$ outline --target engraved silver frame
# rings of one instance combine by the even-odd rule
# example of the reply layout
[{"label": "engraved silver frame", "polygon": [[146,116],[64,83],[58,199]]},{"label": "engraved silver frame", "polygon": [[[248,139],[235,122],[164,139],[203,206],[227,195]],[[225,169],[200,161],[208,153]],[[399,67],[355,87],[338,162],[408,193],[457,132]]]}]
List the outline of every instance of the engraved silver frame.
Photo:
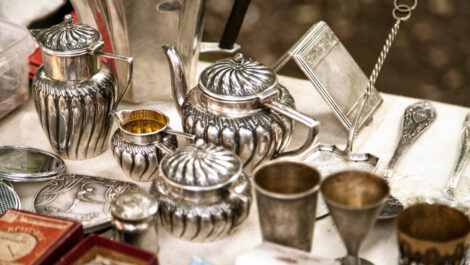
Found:
[{"label": "engraved silver frame", "polygon": [[[354,60],[331,29],[323,20],[313,25],[274,65],[273,69],[276,73],[292,58],[312,83],[317,90],[334,112],[343,125],[349,130],[352,128],[353,121],[355,113],[360,106],[361,99],[366,90],[368,79],[367,77]],[[371,119],[375,111],[381,104],[383,100],[378,91],[372,86],[370,98],[359,120],[358,131]],[[336,71],[329,71],[327,74],[316,71],[319,64],[326,63],[327,56],[336,56],[332,54],[333,49],[337,49],[341,56],[347,63]],[[351,86],[344,88],[331,86],[332,80],[340,78],[351,81]],[[345,89],[349,89],[349,92],[345,93]]]}]

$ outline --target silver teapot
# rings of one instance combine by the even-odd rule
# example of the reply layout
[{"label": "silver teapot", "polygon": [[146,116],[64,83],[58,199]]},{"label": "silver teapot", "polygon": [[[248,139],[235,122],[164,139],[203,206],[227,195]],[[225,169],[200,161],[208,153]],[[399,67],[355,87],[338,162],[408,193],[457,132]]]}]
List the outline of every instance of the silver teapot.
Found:
[{"label": "silver teapot", "polygon": [[159,206],[158,210],[162,225],[173,235],[182,239],[190,241],[212,241],[223,238],[231,234],[247,219],[252,201],[250,180],[242,170],[242,163],[238,156],[221,146],[216,146],[212,143],[206,144],[201,138],[194,143],[177,149],[164,157],[161,162],[158,177],[153,181],[150,192],[156,195]]},{"label": "silver teapot", "polygon": [[[72,15],[66,15],[64,23],[58,24],[46,29],[30,31],[42,51],[43,65],[39,67],[34,76],[32,84],[32,93],[41,124],[54,151],[66,159],[84,159],[96,156],[104,152],[108,144],[108,139],[110,132],[110,115],[120,102],[131,81],[133,60],[132,58],[101,52],[104,44],[98,31],[86,25],[72,22]],[[129,64],[126,85],[118,95],[117,80],[110,66],[101,60],[100,56],[124,61]]]},{"label": "silver teapot", "polygon": [[125,173],[129,177],[135,180],[144,182],[151,181],[158,173],[158,166],[163,156],[169,153],[178,147],[177,136],[182,136],[189,139],[194,140],[194,136],[189,134],[171,130],[169,126],[169,118],[163,113],[153,109],[136,109],[134,110],[119,110],[112,113],[119,125],[112,137],[111,142],[113,154],[115,160]]},{"label": "silver teapot", "polygon": [[[227,148],[237,154],[243,162],[245,169],[250,171],[264,161],[277,157],[302,153],[310,147],[318,134],[319,122],[295,110],[293,98],[285,87],[279,84],[276,75],[272,70],[258,62],[244,57],[239,52],[235,57],[221,60],[203,70],[199,77],[198,84],[187,94],[187,90],[182,62],[175,48],[166,44],[163,49],[168,59],[172,76],[173,95],[181,115],[184,131],[204,140]],[[308,127],[309,131],[303,144],[295,150],[283,152],[290,140],[294,124],[293,120],[300,122]]]}]

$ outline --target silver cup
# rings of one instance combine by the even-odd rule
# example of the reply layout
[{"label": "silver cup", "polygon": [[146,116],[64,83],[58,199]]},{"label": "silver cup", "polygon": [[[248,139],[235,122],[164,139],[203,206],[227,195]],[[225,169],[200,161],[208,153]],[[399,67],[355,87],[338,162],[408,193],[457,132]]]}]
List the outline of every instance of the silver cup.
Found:
[{"label": "silver cup", "polygon": [[370,172],[354,170],[348,170],[333,174],[326,178],[321,185],[321,192],[329,210],[336,227],[347,249],[347,256],[340,259],[342,265],[373,265],[373,263],[359,257],[359,250],[362,243],[373,226],[379,213],[390,193],[390,189],[386,181],[382,178]]},{"label": "silver cup", "polygon": [[254,173],[254,181],[258,206],[259,219],[263,241],[268,241],[310,252],[311,250],[316,211],[317,197],[320,181],[320,173],[312,167],[304,163],[288,161],[276,161],[265,164]]}]

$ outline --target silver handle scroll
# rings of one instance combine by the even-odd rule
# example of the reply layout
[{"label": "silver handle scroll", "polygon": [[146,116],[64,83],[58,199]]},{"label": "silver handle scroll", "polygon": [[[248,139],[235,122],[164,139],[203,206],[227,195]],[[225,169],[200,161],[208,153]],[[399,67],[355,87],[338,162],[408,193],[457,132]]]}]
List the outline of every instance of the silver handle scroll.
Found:
[{"label": "silver handle scroll", "polygon": [[100,52],[95,52],[95,54],[109,58],[126,62],[128,63],[128,68],[127,79],[125,87],[117,97],[114,103],[112,108],[112,112],[116,109],[118,105],[127,91],[131,83],[133,74],[133,59],[134,58],[125,56],[117,55],[110,53],[104,52],[98,51]]},{"label": "silver handle scroll", "polygon": [[271,109],[284,115],[303,124],[308,127],[309,131],[308,132],[307,138],[303,144],[297,149],[285,152],[281,152],[273,155],[275,158],[279,157],[293,155],[297,155],[305,151],[313,144],[315,140],[317,135],[318,135],[320,122],[302,113],[284,105],[276,101],[268,101],[262,103]]}]

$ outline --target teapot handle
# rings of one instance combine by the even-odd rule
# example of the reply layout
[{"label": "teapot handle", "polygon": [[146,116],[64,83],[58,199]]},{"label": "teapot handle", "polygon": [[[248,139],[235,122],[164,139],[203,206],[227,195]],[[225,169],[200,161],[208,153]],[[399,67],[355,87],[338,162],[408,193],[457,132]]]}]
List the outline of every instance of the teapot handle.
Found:
[{"label": "teapot handle", "polygon": [[194,141],[196,139],[196,135],[191,134],[183,132],[171,130],[170,129],[166,129],[165,132],[172,135],[176,136],[180,136],[188,139],[192,141]]},{"label": "teapot handle", "polygon": [[124,88],[121,92],[117,97],[112,107],[112,112],[115,110],[130,86],[133,74],[133,59],[134,58],[125,56],[117,55],[110,53],[100,51],[96,52],[95,53],[95,54],[109,58],[116,60],[124,61],[128,63],[128,71],[126,84]]},{"label": "teapot handle", "polygon": [[306,139],[304,143],[297,149],[285,152],[281,152],[276,154],[274,154],[274,158],[283,157],[281,156],[297,155],[303,152],[309,148],[314,142],[319,131],[319,127],[320,123],[316,120],[298,111],[276,101],[266,101],[268,102],[263,102],[263,104],[273,110],[282,114],[303,124],[309,128],[308,134]]}]

